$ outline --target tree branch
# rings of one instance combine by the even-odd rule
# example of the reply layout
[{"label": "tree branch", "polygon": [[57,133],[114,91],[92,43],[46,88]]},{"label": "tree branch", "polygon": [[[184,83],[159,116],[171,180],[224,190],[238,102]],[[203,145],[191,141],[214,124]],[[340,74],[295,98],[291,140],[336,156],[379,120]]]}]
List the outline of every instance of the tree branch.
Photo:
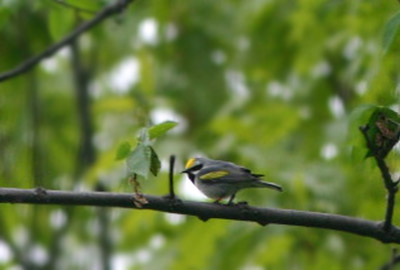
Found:
[{"label": "tree branch", "polygon": [[176,156],[172,155],[170,156],[169,179],[169,195],[170,199],[175,199],[174,186],[174,178],[173,180],[174,170],[175,157]]},{"label": "tree branch", "polygon": [[144,209],[195,216],[205,221],[212,218],[257,222],[262,225],[269,224],[279,224],[299,226],[320,228],[346,232],[376,239],[385,243],[400,243],[400,228],[393,226],[390,231],[384,231],[380,222],[376,222],[362,219],[333,214],[284,209],[262,208],[240,205],[231,206],[200,202],[173,200],[167,197],[161,197],[149,195],[143,195],[148,202],[139,207],[134,204],[134,194],[101,192],[75,192],[48,190],[42,188],[30,189],[0,188],[0,203],[21,203],[36,204],[89,206],[110,207],[117,207],[139,209]]},{"label": "tree branch", "polygon": [[384,160],[384,158],[379,155],[376,150],[373,143],[369,139],[367,132],[369,128],[368,126],[361,126],[360,130],[364,136],[368,147],[372,154],[381,172],[385,187],[387,191],[387,204],[384,223],[383,227],[384,231],[388,232],[391,230],[395,200],[395,196],[397,192],[398,188],[397,189],[398,182],[394,182],[391,176],[389,169]]},{"label": "tree branch", "polygon": [[41,61],[46,58],[51,56],[60,49],[74,41],[78,37],[83,33],[87,31],[99,23],[111,16],[118,13],[122,12],[133,0],[117,0],[116,2],[107,6],[101,10],[90,20],[85,22],[79,26],[73,31],[58,42],[52,45],[37,55],[32,57],[27,60],[23,62],[13,69],[0,74],[0,82],[1,82],[19,75],[28,71],[37,65]]}]

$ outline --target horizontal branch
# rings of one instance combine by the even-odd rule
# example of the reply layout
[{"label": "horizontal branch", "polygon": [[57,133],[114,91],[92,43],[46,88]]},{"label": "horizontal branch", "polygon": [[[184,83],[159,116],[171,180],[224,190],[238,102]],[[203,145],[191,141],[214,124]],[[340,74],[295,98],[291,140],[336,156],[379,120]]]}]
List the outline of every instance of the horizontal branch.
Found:
[{"label": "horizontal branch", "polygon": [[[117,207],[154,210],[164,212],[196,216],[205,221],[211,218],[227,219],[232,220],[251,221],[256,222],[262,225],[273,224],[279,224],[320,228],[341,231],[373,238],[385,243],[400,243],[400,228],[393,226],[390,232],[384,232],[382,223],[362,219],[333,214],[283,209],[263,208],[253,207],[246,205],[240,205],[230,206],[211,203],[188,201],[173,200],[169,196],[163,197],[148,195],[142,195],[140,202],[134,203],[136,195],[128,193],[86,192],[75,192],[46,190],[42,188],[30,189],[0,188],[0,203],[54,204],[61,205],[91,206],[110,207]],[[140,206],[143,201],[148,201],[141,206]]]},{"label": "horizontal branch", "polygon": [[98,12],[91,20],[87,21],[80,25],[73,31],[58,42],[50,46],[42,52],[30,58],[23,62],[13,69],[6,72],[0,74],[0,82],[12,78],[28,71],[38,64],[41,61],[46,58],[51,56],[64,46],[68,45],[72,42],[79,36],[107,18],[115,14],[122,12],[133,0],[116,0],[116,2],[107,6]]}]

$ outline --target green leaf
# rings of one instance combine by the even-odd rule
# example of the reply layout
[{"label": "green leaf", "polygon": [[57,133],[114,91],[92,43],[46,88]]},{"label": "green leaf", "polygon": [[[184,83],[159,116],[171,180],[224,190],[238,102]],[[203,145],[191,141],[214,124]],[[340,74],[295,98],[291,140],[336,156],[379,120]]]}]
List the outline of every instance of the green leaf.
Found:
[{"label": "green leaf", "polygon": [[65,36],[72,29],[72,25],[74,21],[74,11],[70,9],[61,7],[57,7],[50,10],[49,21],[49,28],[51,35],[54,40],[58,40]]},{"label": "green leaf", "polygon": [[142,176],[142,177],[147,178],[150,170],[151,164],[151,147],[148,146],[141,143],[139,143],[136,147],[130,154],[127,159],[128,174],[131,176],[135,174]]},{"label": "green leaf", "polygon": [[150,170],[154,176],[157,176],[159,172],[161,167],[161,163],[159,159],[157,154],[151,146],[150,145],[151,153],[151,163]]},{"label": "green leaf", "polygon": [[400,12],[399,12],[389,19],[385,26],[384,31],[383,40],[383,44],[384,52],[386,53],[390,47],[394,39],[400,25]]},{"label": "green leaf", "polygon": [[95,13],[101,8],[101,4],[99,1],[87,0],[69,0],[68,3],[79,8],[81,8],[92,12]]},{"label": "green leaf", "polygon": [[149,136],[149,129],[145,128],[141,128],[143,129],[140,129],[139,134],[137,140],[138,138],[139,143],[141,143],[148,146],[151,145],[150,139]]},{"label": "green leaf", "polygon": [[117,153],[115,159],[117,160],[121,160],[126,158],[129,154],[131,150],[131,146],[129,142],[124,142],[120,144],[117,150]]},{"label": "green leaf", "polygon": [[398,141],[400,134],[400,116],[394,111],[388,108],[384,107],[378,107],[373,113],[369,119],[367,126],[368,126],[367,135],[368,139],[371,143],[375,152],[373,154],[370,150],[366,156],[370,156],[374,154],[379,156],[383,158],[387,155]]},{"label": "green leaf", "polygon": [[[362,126],[369,125],[368,135],[370,142],[376,142],[376,137],[379,130],[376,124],[377,118],[380,113],[388,114],[393,117],[398,114],[389,109],[374,105],[368,104],[363,105],[359,106],[352,111],[349,118],[349,142],[351,145],[351,156],[354,161],[360,161],[372,155],[368,148],[366,144],[365,138],[359,128]],[[381,153],[386,155],[390,149],[386,149]]]},{"label": "green leaf", "polygon": [[349,135],[350,143],[356,146],[364,146],[364,139],[361,133],[360,132],[359,127],[365,125],[368,121],[368,120],[374,111],[375,110],[379,108],[378,106],[369,104],[365,104],[355,108],[350,114],[348,124],[349,122]]},{"label": "green leaf", "polygon": [[154,139],[165,134],[167,131],[175,127],[178,123],[173,121],[165,121],[165,122],[155,125],[148,129],[150,139]]}]

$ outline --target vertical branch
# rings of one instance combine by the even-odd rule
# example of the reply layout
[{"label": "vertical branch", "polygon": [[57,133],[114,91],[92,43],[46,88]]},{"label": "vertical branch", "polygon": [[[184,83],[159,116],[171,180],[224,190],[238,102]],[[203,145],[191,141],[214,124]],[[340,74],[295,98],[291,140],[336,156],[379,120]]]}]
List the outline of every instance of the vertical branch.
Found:
[{"label": "vertical branch", "polygon": [[[76,96],[80,135],[80,142],[79,151],[77,155],[75,174],[76,176],[80,176],[88,166],[90,166],[95,160],[96,156],[94,147],[92,143],[93,132],[92,127],[92,123],[90,111],[90,100],[88,87],[90,78],[89,73],[83,65],[77,39],[71,43],[71,63],[74,85],[75,83]],[[60,240],[68,231],[74,211],[73,207],[64,209],[67,216],[67,221],[62,228],[59,228],[54,234],[52,238],[50,253],[50,261],[45,265],[44,269],[56,269],[58,259],[62,252],[60,244]],[[101,257],[103,261],[109,261],[110,256]],[[99,211],[99,220],[107,219],[107,216],[101,216]],[[101,252],[105,255],[110,253],[103,251],[103,246],[101,243]],[[108,230],[108,225],[102,227],[102,232]],[[105,268],[103,269],[107,270],[110,268]]]},{"label": "vertical branch", "polygon": [[390,263],[390,269],[394,269],[395,263],[396,265],[397,250],[396,248],[392,248],[392,255]]},{"label": "vertical branch", "polygon": [[387,191],[387,206],[385,216],[385,220],[383,228],[386,231],[390,231],[390,230],[392,226],[393,215],[395,202],[395,196],[398,189],[396,183],[392,181],[390,186],[388,186],[386,187]]},{"label": "vertical branch", "polygon": [[383,270],[393,270],[398,263],[399,265],[400,260],[400,256],[398,254],[398,250],[395,248],[393,248],[392,251],[392,253],[390,261],[383,265],[380,269]]},{"label": "vertical branch", "polygon": [[80,145],[77,163],[77,174],[79,174],[88,166],[92,164],[95,160],[95,151],[92,142],[93,133],[92,124],[92,120],[90,110],[90,100],[88,88],[88,85],[90,77],[89,73],[83,66],[80,52],[77,40],[72,42],[70,47],[72,52],[72,69],[76,92],[77,98],[77,106],[80,125],[81,136]]},{"label": "vertical branch", "polygon": [[31,134],[30,147],[31,145],[31,166],[32,178],[33,186],[39,186],[42,178],[41,172],[40,151],[40,110],[39,112],[40,104],[39,97],[38,84],[37,80],[36,73],[33,73],[28,76],[28,99],[29,107],[31,118],[30,124]]},{"label": "vertical branch", "polygon": [[372,154],[381,172],[382,177],[384,182],[384,185],[387,191],[387,204],[384,223],[383,226],[383,230],[387,232],[391,231],[392,225],[393,214],[395,202],[395,196],[398,189],[397,186],[399,182],[394,182],[390,174],[389,169],[385,162],[383,157],[378,154],[373,144],[369,139],[367,132],[368,130],[368,126],[361,126],[360,130],[364,136],[368,147]]},{"label": "vertical branch", "polygon": [[[96,158],[95,148],[92,142],[93,134],[93,125],[92,116],[90,110],[90,106],[89,83],[91,76],[91,70],[85,67],[82,61],[82,57],[79,46],[78,40],[74,40],[71,44],[72,58],[72,69],[75,86],[77,101],[77,107],[80,124],[80,130],[81,136],[80,147],[77,160],[77,174],[81,174],[86,169],[95,162]],[[101,256],[101,264],[103,270],[111,270],[111,264],[112,246],[109,237],[109,211],[104,208],[99,208],[97,214],[100,226],[99,245]],[[100,183],[98,183],[96,189],[99,191],[104,191],[107,189]]]},{"label": "vertical branch", "polygon": [[111,270],[111,262],[112,250],[112,246],[109,235],[110,229],[109,230],[110,225],[109,216],[110,211],[108,209],[104,208],[99,208],[98,210],[98,214],[100,226],[100,231],[99,240],[100,244],[101,260],[101,264],[102,270]]},{"label": "vertical branch", "polygon": [[60,244],[62,240],[63,236],[65,236],[67,233],[70,226],[71,222],[70,223],[73,208],[64,208],[67,219],[67,222],[60,228],[56,229],[52,236],[52,240],[49,246],[49,259],[46,264],[41,268],[44,269],[57,269],[57,263],[59,258],[62,253],[62,247]]},{"label": "vertical branch", "polygon": [[175,198],[174,187],[174,182],[173,184],[174,178],[173,180],[174,174],[174,170],[175,156],[173,155],[171,155],[170,158],[169,176],[169,195],[171,199],[173,199]]},{"label": "vertical branch", "polygon": [[[111,240],[109,236],[109,231],[110,224],[109,215],[110,211],[104,207],[100,207],[99,209],[98,207],[98,218],[100,227],[99,236],[99,240],[101,256],[101,264],[102,270],[112,270],[111,265],[112,245]],[[98,191],[104,192],[106,190],[103,184],[99,183],[98,182],[96,189]]]},{"label": "vertical branch", "polygon": [[[41,169],[41,156],[40,133],[40,102],[38,82],[37,78],[37,74],[34,70],[32,73],[28,74],[27,79],[28,84],[27,88],[28,92],[27,95],[29,106],[29,110],[31,118],[30,121],[30,141],[31,169],[32,185],[36,187],[42,185],[43,181]],[[36,206],[32,206],[30,216],[29,236],[29,240],[27,246],[29,247],[36,241],[37,237],[36,238],[37,233],[40,229],[39,216],[39,208]],[[34,263],[27,256],[24,263],[28,265],[31,264],[31,269],[35,269]],[[21,253],[24,253],[23,249]]]}]

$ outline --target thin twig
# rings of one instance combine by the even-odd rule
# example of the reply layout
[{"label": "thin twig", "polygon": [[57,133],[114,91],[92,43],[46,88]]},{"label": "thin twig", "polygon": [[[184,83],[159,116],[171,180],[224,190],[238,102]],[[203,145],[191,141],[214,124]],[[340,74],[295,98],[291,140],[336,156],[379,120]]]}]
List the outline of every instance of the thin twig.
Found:
[{"label": "thin twig", "polygon": [[386,231],[390,231],[392,226],[392,222],[394,209],[395,201],[395,196],[397,189],[393,190],[394,189],[390,189],[389,191],[388,189],[387,202],[387,206],[385,216],[385,220],[383,228]]},{"label": "thin twig", "polygon": [[50,46],[42,52],[35,56],[34,56],[23,62],[13,69],[0,74],[0,82],[4,81],[24,73],[28,71],[34,67],[41,61],[46,58],[51,56],[55,53],[60,49],[74,41],[78,37],[82,34],[98,24],[112,15],[117,14],[123,11],[128,5],[135,0],[117,0],[116,2],[107,6],[101,10],[90,20],[85,22],[79,26],[73,31],[58,42]]},{"label": "thin twig", "polygon": [[383,230],[387,232],[391,231],[395,200],[395,196],[398,189],[397,186],[397,182],[394,182],[390,174],[389,169],[384,160],[380,155],[378,155],[376,150],[373,144],[369,139],[367,132],[368,130],[368,126],[363,126],[359,128],[365,138],[368,148],[371,152],[381,172],[385,187],[387,191],[387,204],[384,223],[383,226]]},{"label": "thin twig", "polygon": [[397,250],[396,248],[392,248],[391,265],[390,263],[391,269],[394,269],[395,263],[396,265]]},{"label": "thin twig", "polygon": [[170,158],[169,176],[169,195],[171,199],[173,199],[175,198],[174,187],[174,170],[175,156],[173,155],[171,155]]},{"label": "thin twig", "polygon": [[142,194],[147,201],[147,203],[138,208],[133,202],[134,194],[128,193],[88,192],[75,192],[46,190],[42,188],[30,189],[0,188],[0,203],[11,203],[61,205],[92,206],[105,207],[117,207],[137,209],[145,209],[201,217],[205,220],[213,218],[255,222],[261,224],[279,224],[308,227],[321,228],[346,232],[367,237],[373,238],[385,243],[400,243],[400,228],[395,226],[392,227],[390,232],[383,231],[379,222],[372,221],[358,218],[332,214],[284,209],[263,208],[248,206],[229,206],[210,203],[189,201],[182,201],[178,204],[171,204],[169,198]]}]

